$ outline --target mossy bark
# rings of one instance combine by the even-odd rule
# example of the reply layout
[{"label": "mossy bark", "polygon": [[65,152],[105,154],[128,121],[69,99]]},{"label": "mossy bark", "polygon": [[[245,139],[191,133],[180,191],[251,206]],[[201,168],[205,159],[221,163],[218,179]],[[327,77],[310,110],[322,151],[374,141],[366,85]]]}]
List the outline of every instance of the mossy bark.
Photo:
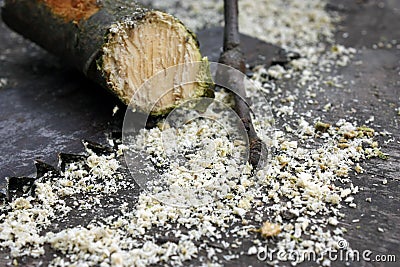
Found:
[{"label": "mossy bark", "polygon": [[[102,69],[102,50],[112,27],[119,23],[124,23],[128,22],[134,25],[142,20],[152,11],[138,3],[127,0],[104,0],[100,1],[92,0],[5,0],[5,4],[2,10],[3,21],[12,29],[21,34],[62,59],[62,61],[75,67],[91,79],[116,94],[125,104],[130,104],[127,100],[122,98],[111,86],[107,76]],[[195,40],[193,49],[199,49],[196,37],[187,29],[187,35]],[[181,24],[179,20],[175,22]],[[200,60],[201,56],[199,51]]]},{"label": "mossy bark", "polygon": [[99,56],[102,47],[105,41],[105,37],[111,25],[129,19],[133,21],[137,21],[143,18],[149,10],[137,3],[130,1],[103,0],[98,3],[98,11],[87,18],[72,19],[57,13],[46,1],[36,0],[6,0],[2,12],[3,21],[12,29],[41,46],[45,49],[61,58],[65,62],[67,62],[86,74],[95,61]]}]

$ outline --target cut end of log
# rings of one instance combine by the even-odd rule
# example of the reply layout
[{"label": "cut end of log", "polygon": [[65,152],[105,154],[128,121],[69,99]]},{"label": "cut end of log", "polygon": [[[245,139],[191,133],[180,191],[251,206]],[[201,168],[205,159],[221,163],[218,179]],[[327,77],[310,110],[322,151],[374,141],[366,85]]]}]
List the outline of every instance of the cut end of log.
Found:
[{"label": "cut end of log", "polygon": [[[197,68],[189,70],[185,68],[174,68],[173,73],[166,70],[170,67],[188,63],[203,61],[207,63],[201,56],[196,38],[183,24],[171,15],[157,11],[149,11],[144,18],[133,23],[129,21],[112,26],[107,37],[107,41],[103,48],[103,56],[99,63],[110,89],[127,105],[134,105],[135,109],[157,115],[164,114],[170,110],[182,100],[204,95],[209,85],[201,83],[190,83],[182,85],[184,81],[193,81],[202,70]],[[145,91],[138,89],[156,73],[158,84],[153,81]],[[131,101],[135,94],[135,101]],[[157,74],[163,70],[163,74]]]},{"label": "cut end of log", "polygon": [[[8,26],[58,56],[67,63],[74,66],[98,84],[108,89],[133,110],[141,111],[153,115],[164,115],[185,101],[202,96],[212,96],[212,83],[207,59],[202,58],[196,37],[179,20],[168,14],[146,8],[132,0],[29,0],[24,1],[6,0],[5,5],[2,9],[2,17]],[[201,64],[192,64],[196,62]]]}]

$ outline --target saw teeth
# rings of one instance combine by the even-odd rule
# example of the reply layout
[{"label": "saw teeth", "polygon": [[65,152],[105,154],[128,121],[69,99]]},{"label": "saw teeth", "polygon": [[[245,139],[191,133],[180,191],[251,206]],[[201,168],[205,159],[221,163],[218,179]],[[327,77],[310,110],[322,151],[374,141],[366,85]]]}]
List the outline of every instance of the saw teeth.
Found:
[{"label": "saw teeth", "polygon": [[32,196],[34,195],[35,187],[34,183],[36,179],[37,178],[27,177],[11,177],[7,178],[7,195],[6,197],[8,201],[10,201],[15,197],[21,197],[30,195]]},{"label": "saw teeth", "polygon": [[[11,201],[16,197],[21,197],[30,195],[34,197],[35,185],[35,181],[39,179],[46,178],[56,178],[61,176],[60,170],[64,172],[67,164],[78,162],[86,163],[87,156],[78,154],[60,153],[58,154],[59,161],[58,163],[59,169],[55,167],[40,160],[35,160],[36,174],[36,178],[30,177],[10,177],[6,178],[6,182],[0,186],[0,203],[6,201]],[[99,144],[88,140],[81,141],[87,150],[88,149],[99,155],[105,155],[113,153],[113,149],[111,147]],[[118,136],[123,136],[120,132],[115,135]],[[85,163],[83,166],[89,169],[89,168]]]},{"label": "saw teeth", "polygon": [[38,179],[46,176],[47,177],[59,177],[60,175],[60,174],[59,170],[51,165],[39,160],[35,160],[36,174],[36,179]]},{"label": "saw teeth", "polygon": [[114,152],[112,148],[108,146],[102,145],[98,143],[86,140],[83,140],[82,142],[86,149],[90,150],[94,153],[98,155],[108,155]]},{"label": "saw teeth", "polygon": [[82,155],[78,154],[60,153],[58,155],[59,161],[58,165],[62,172],[65,172],[66,168],[66,165],[71,163],[78,162],[85,162],[87,157],[87,156]]}]

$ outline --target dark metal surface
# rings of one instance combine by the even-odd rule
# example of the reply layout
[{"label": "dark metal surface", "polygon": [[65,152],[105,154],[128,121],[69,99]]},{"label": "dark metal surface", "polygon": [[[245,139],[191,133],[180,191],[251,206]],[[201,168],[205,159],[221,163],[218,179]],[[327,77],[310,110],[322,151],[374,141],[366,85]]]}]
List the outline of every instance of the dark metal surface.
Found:
[{"label": "dark metal surface", "polygon": [[0,146],[0,177],[16,175],[29,175],[34,171],[33,164],[33,159],[41,159],[54,164],[56,152],[81,150],[81,139],[94,139],[99,141],[104,140],[104,135],[113,123],[112,114],[112,108],[119,102],[104,90],[89,82],[76,71],[59,66],[59,62],[48,54],[24,41],[18,37],[10,39],[10,34],[2,24],[0,41],[2,54],[0,69],[0,77],[7,79],[7,85],[0,89],[0,135],[2,139]]},{"label": "dark metal surface", "polygon": [[[246,63],[251,67],[257,65],[270,65],[274,61],[285,60],[284,55],[280,54],[281,49],[278,47],[262,41],[256,38],[251,37],[247,35],[241,34],[241,45],[243,52],[245,56]],[[202,31],[197,34],[200,44],[202,54],[208,57],[210,61],[218,62],[220,55],[222,51],[223,37],[223,28],[213,28],[211,29],[207,29]]]}]

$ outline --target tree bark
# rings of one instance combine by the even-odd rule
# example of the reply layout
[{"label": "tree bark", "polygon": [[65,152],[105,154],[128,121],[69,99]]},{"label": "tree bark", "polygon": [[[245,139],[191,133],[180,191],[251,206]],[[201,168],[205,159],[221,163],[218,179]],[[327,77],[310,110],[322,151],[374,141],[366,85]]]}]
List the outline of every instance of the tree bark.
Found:
[{"label": "tree bark", "polygon": [[[2,17],[5,23],[12,29],[26,37],[62,59],[62,61],[74,66],[92,80],[108,89],[118,97],[125,104],[129,105],[132,97],[141,84],[159,71],[174,65],[184,63],[202,61],[197,39],[181,22],[170,15],[162,12],[149,9],[138,3],[126,0],[5,0],[5,5],[2,9]],[[166,113],[182,98],[199,96],[209,92],[204,84],[188,86],[182,94],[171,93],[152,110],[150,114],[157,115]],[[144,111],[149,111],[145,103],[135,103],[137,109]]]}]

